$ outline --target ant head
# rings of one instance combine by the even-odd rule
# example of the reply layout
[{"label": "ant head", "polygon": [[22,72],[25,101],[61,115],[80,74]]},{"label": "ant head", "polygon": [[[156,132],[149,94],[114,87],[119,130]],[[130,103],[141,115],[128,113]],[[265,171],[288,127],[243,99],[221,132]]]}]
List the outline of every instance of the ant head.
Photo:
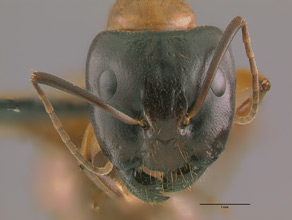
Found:
[{"label": "ant head", "polygon": [[[208,166],[217,159],[219,155],[224,149],[232,123],[235,97],[235,72],[233,60],[230,51],[226,53],[205,96],[196,113],[185,125],[184,122],[193,106],[198,101],[205,84],[207,74],[214,51],[222,35],[221,31],[214,27],[199,27],[186,31],[157,32],[151,31],[136,32],[126,31],[105,31],[98,35],[93,42],[88,55],[86,76],[87,90],[94,95],[106,101],[113,107],[135,119],[144,122],[138,125],[130,125],[95,106],[90,106],[91,119],[97,138],[104,153],[115,166],[124,182],[132,193],[143,200],[156,201],[166,200],[160,193],[163,189],[168,192],[181,190],[189,186],[183,182],[186,181],[191,184],[196,181]],[[177,181],[171,185],[172,176],[177,176]]]}]

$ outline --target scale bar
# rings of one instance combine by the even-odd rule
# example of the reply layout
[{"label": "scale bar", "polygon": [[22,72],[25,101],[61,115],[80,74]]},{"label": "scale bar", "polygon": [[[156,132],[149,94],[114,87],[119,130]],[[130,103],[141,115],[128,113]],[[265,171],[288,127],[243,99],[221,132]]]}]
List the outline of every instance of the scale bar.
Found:
[{"label": "scale bar", "polygon": [[238,205],[242,206],[246,205],[250,205],[250,203],[200,203],[200,205],[210,205],[221,206],[225,205],[226,206]]}]

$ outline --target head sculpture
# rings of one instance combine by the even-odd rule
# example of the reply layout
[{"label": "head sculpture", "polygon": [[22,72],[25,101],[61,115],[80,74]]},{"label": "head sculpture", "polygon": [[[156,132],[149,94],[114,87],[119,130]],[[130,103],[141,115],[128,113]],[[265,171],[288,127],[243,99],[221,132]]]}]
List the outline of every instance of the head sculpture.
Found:
[{"label": "head sculpture", "polygon": [[[231,51],[227,51],[222,60],[213,79],[210,83],[203,98],[201,94],[206,85],[207,73],[215,50],[222,35],[222,31],[215,27],[209,26],[196,27],[194,14],[188,5],[182,0],[119,0],[112,9],[108,22],[108,30],[98,34],[93,41],[89,51],[87,60],[86,79],[87,90],[116,108],[130,116],[143,121],[143,126],[127,124],[92,104],[90,108],[91,119],[97,138],[104,153],[118,170],[119,175],[130,191],[140,199],[151,202],[165,201],[167,197],[162,192],[173,192],[187,188],[197,180],[209,165],[213,163],[224,149],[233,120],[235,92],[235,69]],[[196,113],[192,113],[193,106],[198,106]]]}]

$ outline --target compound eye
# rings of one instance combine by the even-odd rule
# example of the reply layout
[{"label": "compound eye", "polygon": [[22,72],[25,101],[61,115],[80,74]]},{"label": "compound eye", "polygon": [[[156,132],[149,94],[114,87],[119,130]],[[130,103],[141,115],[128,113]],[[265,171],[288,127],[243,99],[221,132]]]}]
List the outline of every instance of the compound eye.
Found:
[{"label": "compound eye", "polygon": [[226,87],[226,83],[225,76],[221,69],[219,67],[216,73],[212,83],[211,88],[215,95],[218,97],[222,96],[224,94]]},{"label": "compound eye", "polygon": [[117,86],[117,81],[115,73],[111,70],[105,70],[101,75],[98,82],[98,90],[100,97],[104,100],[108,100],[112,98],[116,92]]}]

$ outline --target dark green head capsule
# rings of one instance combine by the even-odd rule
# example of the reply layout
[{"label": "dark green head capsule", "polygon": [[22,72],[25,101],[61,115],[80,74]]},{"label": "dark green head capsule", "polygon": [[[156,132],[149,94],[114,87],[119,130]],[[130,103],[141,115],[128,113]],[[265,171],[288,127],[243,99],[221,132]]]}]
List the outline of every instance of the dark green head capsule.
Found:
[{"label": "dark green head capsule", "polygon": [[[232,55],[230,50],[224,51],[219,64],[214,64],[213,59],[224,32],[215,27],[209,26],[196,27],[194,15],[188,5],[183,1],[172,1],[142,0],[138,1],[120,0],[115,5],[108,22],[108,30],[98,34],[92,43],[87,57],[86,80],[87,90],[94,95],[103,100],[115,108],[131,117],[139,120],[140,125],[131,125],[126,123],[95,105],[90,106],[91,121],[97,138],[104,153],[118,170],[120,176],[130,191],[140,199],[151,202],[163,201],[168,199],[160,193],[177,191],[187,188],[197,180],[209,165],[213,163],[224,149],[232,124],[235,99],[235,69]],[[210,74],[211,68],[216,65],[215,73]],[[144,10],[139,11],[138,6]]]}]

